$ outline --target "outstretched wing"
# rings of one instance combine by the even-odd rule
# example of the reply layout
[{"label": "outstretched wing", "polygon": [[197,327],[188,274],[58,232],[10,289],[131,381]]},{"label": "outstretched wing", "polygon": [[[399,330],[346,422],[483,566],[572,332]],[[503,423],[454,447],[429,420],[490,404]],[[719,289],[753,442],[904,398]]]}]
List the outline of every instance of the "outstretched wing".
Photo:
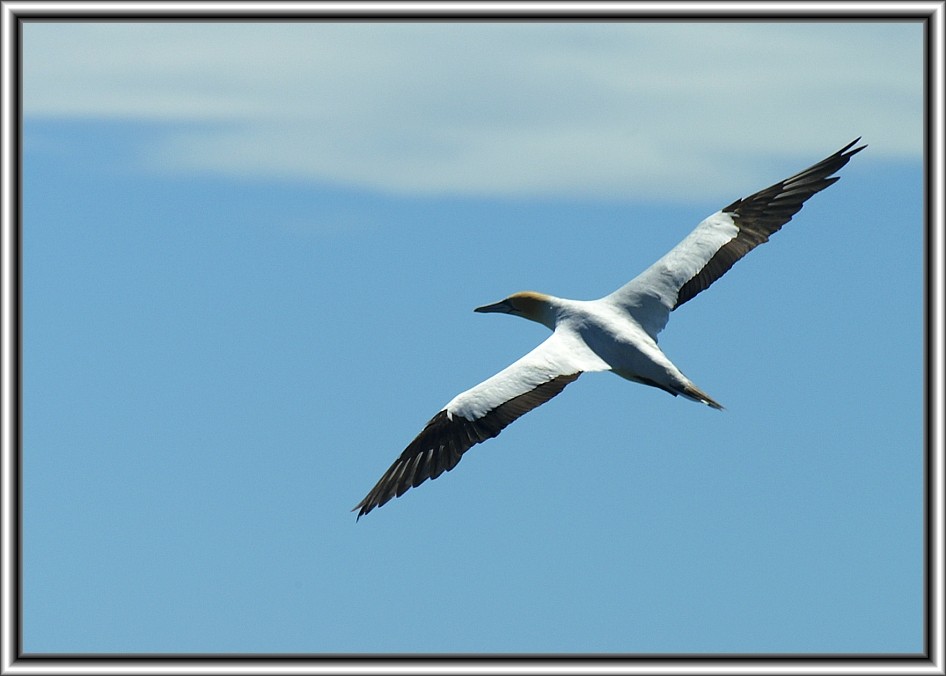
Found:
[{"label": "outstretched wing", "polygon": [[385,473],[367,495],[352,511],[358,510],[358,518],[428,479],[434,479],[455,467],[464,453],[476,444],[498,435],[501,430],[526,413],[553,398],[585,371],[607,370],[607,366],[582,343],[566,332],[557,331],[544,342],[502,371],[456,397],[434,416]]},{"label": "outstretched wing", "polygon": [[766,241],[796,214],[810,197],[840,179],[830,176],[847,164],[851,157],[867,145],[851,149],[860,137],[824,160],[795,175],[750,196],[736,201],[705,219],[673,249],[642,273],[606,298],[619,305],[632,315],[652,337],[656,337],[669,320],[669,313],[707,288],[750,251]]}]

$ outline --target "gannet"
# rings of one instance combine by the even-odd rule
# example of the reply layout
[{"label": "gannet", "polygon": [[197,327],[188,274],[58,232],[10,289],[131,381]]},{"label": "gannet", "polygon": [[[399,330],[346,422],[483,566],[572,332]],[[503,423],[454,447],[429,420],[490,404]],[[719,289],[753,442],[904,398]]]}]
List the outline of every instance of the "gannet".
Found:
[{"label": "gannet", "polygon": [[467,449],[494,436],[521,416],[553,398],[585,372],[610,371],[618,376],[721,410],[722,406],[688,379],[658,347],[657,337],[667,324],[670,313],[700,293],[722,276],[731,266],[787,223],[810,197],[840,179],[832,176],[866,145],[851,149],[861,137],[806,170],[747,197],[737,200],[703,220],[686,238],[642,273],[612,293],[597,300],[570,300],[532,291],[517,292],[499,302],[475,308],[475,312],[512,314],[545,325],[553,334],[526,355],[488,379],[451,399],[427,424],[356,507],[357,519],[410,489],[453,469]]}]

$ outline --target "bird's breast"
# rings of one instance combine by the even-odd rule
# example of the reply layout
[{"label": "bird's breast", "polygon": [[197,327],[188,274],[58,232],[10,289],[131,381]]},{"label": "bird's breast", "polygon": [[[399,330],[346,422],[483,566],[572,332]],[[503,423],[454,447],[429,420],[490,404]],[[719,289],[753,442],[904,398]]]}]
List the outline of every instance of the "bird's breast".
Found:
[{"label": "bird's breast", "polygon": [[631,320],[620,317],[613,317],[606,314],[589,314],[575,329],[585,344],[613,369],[638,369],[653,361],[654,353],[659,351],[655,342],[641,327]]}]

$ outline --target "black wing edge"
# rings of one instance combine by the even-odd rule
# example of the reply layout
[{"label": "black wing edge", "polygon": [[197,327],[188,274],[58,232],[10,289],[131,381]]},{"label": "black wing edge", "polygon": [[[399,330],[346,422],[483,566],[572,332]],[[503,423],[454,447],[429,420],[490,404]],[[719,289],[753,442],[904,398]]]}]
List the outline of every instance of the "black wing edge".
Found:
[{"label": "black wing edge", "polygon": [[416,487],[428,479],[435,479],[456,466],[464,453],[476,444],[497,436],[501,430],[523,415],[554,397],[580,376],[581,371],[573,374],[561,375],[536,387],[532,390],[507,401],[480,418],[472,421],[460,416],[449,417],[445,409],[438,412],[391,466],[363,500],[351,510],[358,511],[356,521],[376,507],[380,507],[393,498],[399,497],[412,487]]},{"label": "black wing edge", "polygon": [[729,270],[733,264],[757,246],[768,241],[769,236],[776,232],[796,214],[810,197],[837,181],[841,177],[829,177],[846,165],[851,157],[865,148],[867,144],[851,149],[862,137],[858,137],[829,157],[797,174],[752,195],[735,201],[721,210],[732,215],[739,231],[736,237],[721,247],[699,272],[680,288],[674,310],[707,288]]}]

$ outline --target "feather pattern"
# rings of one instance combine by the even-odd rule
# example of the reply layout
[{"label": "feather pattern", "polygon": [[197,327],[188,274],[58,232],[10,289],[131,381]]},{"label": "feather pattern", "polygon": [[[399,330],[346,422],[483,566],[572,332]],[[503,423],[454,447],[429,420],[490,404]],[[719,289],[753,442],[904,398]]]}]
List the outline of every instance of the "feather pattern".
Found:
[{"label": "feather pattern", "polygon": [[839,180],[831,175],[846,165],[850,158],[866,146],[851,148],[861,139],[857,138],[835,153],[805,170],[754,194],[735,201],[705,219],[673,249],[639,275],[605,298],[627,311],[654,338],[666,326],[670,312],[685,303],[710,286],[751,250],[765,242],[797,213],[808,198]]},{"label": "feather pattern", "polygon": [[506,401],[479,418],[470,420],[460,415],[452,415],[446,408],[437,413],[391,466],[363,500],[353,509],[358,511],[358,518],[429,479],[434,479],[454,468],[466,451],[476,444],[496,436],[507,426],[523,415],[557,395],[570,383],[579,378],[580,372],[557,376],[520,395]]}]

